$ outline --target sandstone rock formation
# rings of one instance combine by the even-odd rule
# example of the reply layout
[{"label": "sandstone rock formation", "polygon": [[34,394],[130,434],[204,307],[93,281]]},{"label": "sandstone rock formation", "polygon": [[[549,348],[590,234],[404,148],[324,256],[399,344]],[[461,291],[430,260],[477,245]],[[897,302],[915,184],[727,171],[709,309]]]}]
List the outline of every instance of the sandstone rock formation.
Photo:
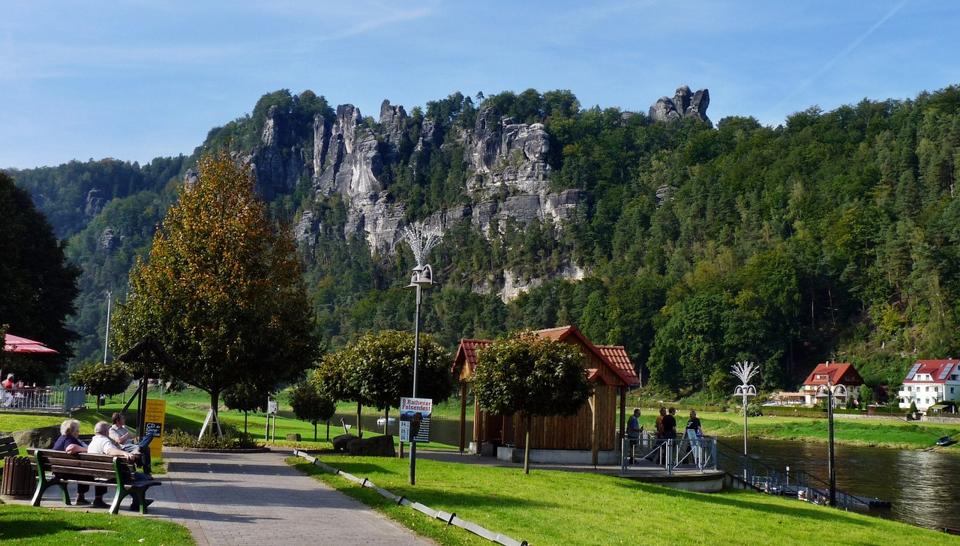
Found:
[{"label": "sandstone rock formation", "polygon": [[106,200],[103,198],[102,193],[99,189],[93,188],[88,191],[85,201],[84,214],[89,217],[96,216],[102,210]]},{"label": "sandstone rock formation", "polygon": [[655,104],[650,107],[648,115],[655,122],[666,122],[678,120],[684,118],[695,118],[705,122],[710,122],[706,112],[709,105],[709,89],[703,89],[693,94],[688,86],[684,85],[677,89],[673,98],[664,96],[657,100]]},{"label": "sandstone rock formation", "polygon": [[[339,194],[348,208],[344,236],[358,235],[366,239],[372,252],[384,254],[392,251],[404,223],[406,204],[397,201],[390,188],[391,170],[401,166],[414,172],[425,167],[431,153],[453,143],[464,147],[463,168],[468,174],[462,188],[472,204],[434,213],[440,225],[467,220],[488,234],[493,223],[503,226],[508,219],[524,224],[536,220],[553,222],[557,227],[568,219],[582,199],[581,191],[572,190],[552,194],[548,189],[550,138],[543,124],[518,123],[490,108],[480,107],[472,130],[457,128],[447,135],[443,125],[430,118],[410,117],[403,107],[383,100],[377,124],[365,121],[356,105],[339,105],[334,116],[315,115],[311,123],[291,119],[292,114],[272,107],[268,110],[260,136],[260,143],[249,159],[257,177],[261,192],[268,197],[278,193],[289,193],[304,180],[309,180],[318,199]],[[312,213],[303,212],[293,228],[297,242],[310,245],[315,242],[319,226]]]}]

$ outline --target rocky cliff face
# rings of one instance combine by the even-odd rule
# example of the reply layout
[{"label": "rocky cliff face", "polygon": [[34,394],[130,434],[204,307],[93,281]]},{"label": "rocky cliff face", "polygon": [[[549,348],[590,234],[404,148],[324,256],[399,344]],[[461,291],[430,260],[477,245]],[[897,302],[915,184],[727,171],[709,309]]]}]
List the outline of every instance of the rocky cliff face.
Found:
[{"label": "rocky cliff face", "polygon": [[[262,191],[268,196],[292,191],[302,180],[309,180],[318,200],[339,193],[344,199],[349,211],[344,234],[365,236],[372,252],[390,252],[403,226],[406,208],[390,191],[388,172],[397,165],[417,170],[427,155],[446,146],[459,145],[464,149],[462,161],[467,173],[462,190],[471,204],[434,212],[433,219],[446,226],[453,222],[469,221],[487,234],[495,223],[502,226],[508,218],[524,224],[537,220],[554,222],[557,226],[570,217],[583,197],[579,191],[550,192],[548,183],[550,139],[543,124],[519,123],[481,105],[472,130],[456,129],[445,135],[441,124],[429,118],[410,118],[402,106],[382,102],[378,124],[365,119],[354,105],[339,105],[333,118],[316,115],[310,128],[298,127],[274,107],[269,110],[261,133],[260,144],[251,157]],[[297,240],[308,244],[315,239],[318,226],[311,211],[303,212],[295,226]]]},{"label": "rocky cliff face", "polygon": [[650,107],[648,115],[653,121],[660,122],[674,121],[684,118],[695,118],[706,122],[710,121],[706,113],[710,101],[708,89],[702,89],[693,94],[688,86],[684,85],[677,89],[673,98],[665,96],[658,99],[656,103]]}]

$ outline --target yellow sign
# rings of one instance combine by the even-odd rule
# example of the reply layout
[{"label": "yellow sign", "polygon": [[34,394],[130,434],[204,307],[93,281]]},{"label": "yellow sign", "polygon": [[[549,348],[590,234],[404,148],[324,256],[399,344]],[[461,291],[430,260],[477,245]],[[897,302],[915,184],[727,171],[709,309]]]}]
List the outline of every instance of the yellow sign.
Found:
[{"label": "yellow sign", "polygon": [[145,425],[142,429],[142,435],[144,436],[149,432],[153,432],[154,437],[150,444],[150,449],[151,457],[155,459],[162,456],[162,437],[164,430],[166,401],[158,399],[147,399],[145,411]]}]

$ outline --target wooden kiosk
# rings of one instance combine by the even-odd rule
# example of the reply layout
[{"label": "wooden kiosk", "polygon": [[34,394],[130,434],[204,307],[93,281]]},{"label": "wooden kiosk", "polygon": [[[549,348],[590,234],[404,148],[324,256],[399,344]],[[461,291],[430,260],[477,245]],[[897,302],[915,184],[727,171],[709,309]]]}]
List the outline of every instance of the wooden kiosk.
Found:
[{"label": "wooden kiosk", "polygon": [[[532,421],[531,449],[542,462],[579,462],[599,465],[602,451],[607,459],[618,450],[617,405],[620,409],[619,430],[624,431],[626,418],[626,389],[639,385],[640,381],[623,346],[595,346],[574,325],[534,331],[534,334],[557,341],[577,345],[584,354],[585,373],[593,388],[593,395],[575,416],[534,417]],[[482,454],[496,454],[504,459],[503,448],[522,450],[525,436],[524,421],[519,415],[496,415],[482,410],[474,400],[473,417],[473,449]],[[452,370],[460,383],[460,431],[459,446],[461,453],[466,447],[466,411],[469,383],[477,362],[477,353],[493,341],[463,338],[458,348]],[[590,455],[584,460],[585,452]]]}]

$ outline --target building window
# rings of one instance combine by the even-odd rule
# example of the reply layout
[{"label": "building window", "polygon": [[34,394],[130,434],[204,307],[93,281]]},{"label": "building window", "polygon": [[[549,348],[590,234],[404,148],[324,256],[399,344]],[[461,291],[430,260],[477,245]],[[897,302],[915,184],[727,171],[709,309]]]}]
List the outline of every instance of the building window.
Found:
[{"label": "building window", "polygon": [[954,392],[954,387],[951,386],[950,389],[950,393],[953,394]]}]

